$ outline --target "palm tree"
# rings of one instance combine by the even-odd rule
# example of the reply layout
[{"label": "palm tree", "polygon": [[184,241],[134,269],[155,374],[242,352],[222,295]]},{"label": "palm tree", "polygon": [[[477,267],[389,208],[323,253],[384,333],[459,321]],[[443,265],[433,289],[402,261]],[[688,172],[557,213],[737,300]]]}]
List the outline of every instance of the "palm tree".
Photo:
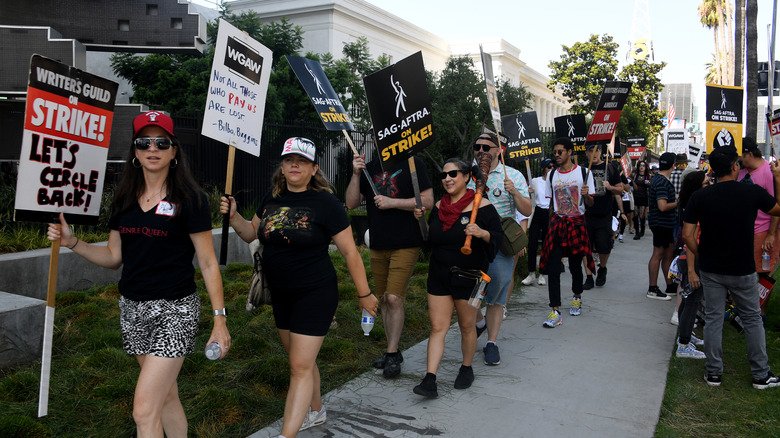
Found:
[{"label": "palm tree", "polygon": [[702,25],[709,29],[713,30],[714,45],[716,51],[717,83],[723,85],[733,85],[734,62],[733,57],[733,44],[729,30],[732,26],[730,16],[733,9],[731,5],[731,0],[702,0],[702,2],[698,7],[698,13]]},{"label": "palm tree", "polygon": [[738,86],[744,86],[743,81],[743,73],[745,65],[744,59],[745,39],[745,0],[740,0],[735,9],[735,25],[734,29],[735,49],[734,55],[735,61],[734,80],[734,84]]},{"label": "palm tree", "polygon": [[746,0],[745,18],[746,28],[746,58],[747,70],[746,68],[747,82],[746,92],[747,100],[747,107],[745,125],[745,135],[755,139],[757,131],[758,82],[757,69],[758,65],[757,42],[757,15],[758,11],[757,0]]}]

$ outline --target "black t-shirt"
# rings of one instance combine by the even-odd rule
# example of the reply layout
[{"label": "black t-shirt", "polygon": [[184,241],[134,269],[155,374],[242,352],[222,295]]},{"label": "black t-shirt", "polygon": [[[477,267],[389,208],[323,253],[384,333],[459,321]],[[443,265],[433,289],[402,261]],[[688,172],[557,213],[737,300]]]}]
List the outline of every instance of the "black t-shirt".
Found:
[{"label": "black t-shirt", "polygon": [[270,288],[302,288],[316,286],[335,277],[336,273],[328,253],[328,248],[333,236],[350,226],[350,222],[343,205],[335,196],[327,192],[309,191],[300,192],[285,191],[275,199],[269,192],[261,201],[256,213],[260,221],[258,228],[258,237],[264,245],[263,256],[263,270]]},{"label": "black t-shirt", "polygon": [[[372,249],[387,250],[418,247],[423,245],[423,241],[418,221],[414,217],[413,212],[396,209],[382,210],[378,209],[373,202],[374,194],[365,176],[361,173],[360,182],[360,193],[365,197],[370,229],[370,241]],[[378,160],[374,159],[367,166],[367,170],[373,179],[374,184],[380,195],[396,198],[406,199],[414,197],[414,191],[411,179],[408,161],[404,161],[392,167],[385,165],[385,171],[383,172]],[[414,157],[420,192],[432,188],[426,167],[421,159]]]},{"label": "black t-shirt", "polygon": [[429,217],[430,228],[429,233],[429,243],[432,250],[431,259],[446,266],[455,266],[465,269],[479,269],[486,273],[489,265],[494,259],[500,247],[501,242],[504,237],[500,216],[493,205],[489,204],[479,208],[475,223],[481,228],[489,232],[491,236],[489,244],[480,238],[472,238],[471,245],[472,252],[469,256],[462,253],[461,249],[464,245],[466,236],[465,229],[470,220],[471,211],[462,213],[450,229],[443,231],[443,224],[439,218],[439,207],[434,207]]},{"label": "black t-shirt", "polygon": [[604,183],[605,178],[612,186],[621,183],[620,171],[612,161],[607,168],[607,161],[600,164],[591,166],[591,171],[593,175],[595,194],[593,198],[594,202],[592,206],[586,206],[586,217],[591,215],[608,216],[612,215],[612,209],[614,202],[614,194],[605,188]]},{"label": "black t-shirt", "polygon": [[[138,203],[126,211],[112,216],[109,221],[109,229],[119,231],[121,238],[121,248],[123,265],[121,278],[119,282],[119,292],[127,298],[138,301],[157,299],[176,299],[189,295],[195,291],[193,259],[195,250],[189,234],[212,230],[208,199],[204,193],[193,194],[193,201],[187,205],[171,203],[168,196],[156,206],[144,213]],[[195,197],[200,197],[201,204],[199,209]],[[176,209],[180,209],[179,213],[174,215]]]},{"label": "black t-shirt", "polygon": [[754,234],[754,224],[758,209],[767,212],[776,205],[776,201],[764,188],[757,185],[744,184],[734,181],[727,181],[718,183],[696,191],[689,200],[684,213],[684,222],[692,224],[700,223],[701,233],[699,244],[699,258],[701,270],[708,272],[729,275],[748,275],[756,272],[753,254]]}]

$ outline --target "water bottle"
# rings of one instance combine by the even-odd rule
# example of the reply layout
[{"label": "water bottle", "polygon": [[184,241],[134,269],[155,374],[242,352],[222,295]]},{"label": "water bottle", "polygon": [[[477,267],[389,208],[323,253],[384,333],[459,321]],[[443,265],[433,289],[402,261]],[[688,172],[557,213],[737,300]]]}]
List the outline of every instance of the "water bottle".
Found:
[{"label": "water bottle", "polygon": [[765,271],[769,271],[770,269],[770,256],[767,252],[763,252],[762,257],[762,270]]},{"label": "water bottle", "polygon": [[220,346],[217,342],[213,342],[206,347],[205,352],[206,357],[210,360],[215,360],[219,359],[222,354],[222,351]]},{"label": "water bottle", "polygon": [[370,332],[374,325],[374,317],[370,314],[368,310],[364,308],[362,313],[361,326],[364,332],[364,336],[369,336]]},{"label": "water bottle", "polygon": [[469,299],[468,303],[472,306],[479,309],[484,298],[487,286],[491,280],[489,276],[483,272],[481,278],[473,290]]}]

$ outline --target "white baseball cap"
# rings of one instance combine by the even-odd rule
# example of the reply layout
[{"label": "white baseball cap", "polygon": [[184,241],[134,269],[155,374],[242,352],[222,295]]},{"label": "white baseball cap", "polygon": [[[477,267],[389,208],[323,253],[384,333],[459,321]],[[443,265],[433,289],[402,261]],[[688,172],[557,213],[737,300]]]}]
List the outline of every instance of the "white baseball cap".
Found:
[{"label": "white baseball cap", "polygon": [[290,154],[296,154],[305,158],[314,163],[316,163],[316,149],[315,145],[311,140],[301,137],[292,137],[285,141],[281,155],[283,157]]}]

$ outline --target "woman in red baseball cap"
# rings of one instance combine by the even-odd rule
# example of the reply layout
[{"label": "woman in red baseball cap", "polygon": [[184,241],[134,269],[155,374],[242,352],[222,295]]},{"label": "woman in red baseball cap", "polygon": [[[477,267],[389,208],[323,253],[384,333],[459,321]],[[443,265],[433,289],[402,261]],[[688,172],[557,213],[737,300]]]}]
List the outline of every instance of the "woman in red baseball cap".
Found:
[{"label": "woman in red baseball cap", "polygon": [[159,112],[152,111],[137,116],[133,123],[133,140],[126,159],[123,175],[115,191],[109,223],[110,233],[107,246],[90,245],[74,237],[62,214],[59,227],[50,223],[47,236],[51,240],[60,240],[61,244],[96,265],[113,269],[122,268],[119,290],[120,321],[124,351],[136,357],[141,369],[135,390],[133,416],[140,436],[187,436],[187,419],[178,395],[177,378],[186,355],[193,353],[201,310],[199,297],[194,280],[193,255],[197,257],[214,313],[214,325],[208,343],[218,342],[224,356],[230,347],[231,339],[226,326],[222,280],[212,242],[211,223],[208,200],[193,178],[174,132],[172,118]]}]

